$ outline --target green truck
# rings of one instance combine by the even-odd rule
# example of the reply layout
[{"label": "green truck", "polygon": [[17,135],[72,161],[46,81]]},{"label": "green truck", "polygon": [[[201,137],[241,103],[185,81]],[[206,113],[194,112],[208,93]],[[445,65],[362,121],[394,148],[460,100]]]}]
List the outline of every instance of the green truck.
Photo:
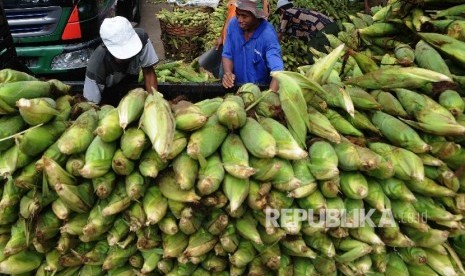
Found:
[{"label": "green truck", "polygon": [[99,35],[99,27],[104,18],[116,15],[124,16],[136,24],[140,21],[139,0],[2,0],[6,16],[18,57],[34,74],[48,78],[75,79],[83,78],[87,62],[93,51],[101,42]]}]

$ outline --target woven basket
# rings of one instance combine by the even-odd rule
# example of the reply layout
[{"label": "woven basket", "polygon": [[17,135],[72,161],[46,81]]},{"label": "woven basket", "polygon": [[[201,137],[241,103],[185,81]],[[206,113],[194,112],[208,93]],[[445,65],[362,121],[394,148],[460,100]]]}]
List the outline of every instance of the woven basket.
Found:
[{"label": "woven basket", "polygon": [[202,44],[199,40],[192,39],[189,37],[183,37],[175,36],[164,33],[162,33],[162,38],[165,54],[166,59],[179,60],[183,59],[188,62],[191,61],[201,54]]},{"label": "woven basket", "polygon": [[209,14],[213,12],[214,10],[214,8],[206,6],[191,6],[185,5],[187,6],[176,6],[175,5],[174,10],[179,9],[194,10],[198,10],[200,12],[204,12]]},{"label": "woven basket", "polygon": [[164,33],[168,35],[184,37],[193,37],[198,36],[204,34],[207,30],[207,25],[203,25],[199,26],[189,27],[177,25],[168,24],[164,21],[160,21],[160,26],[162,33]]}]

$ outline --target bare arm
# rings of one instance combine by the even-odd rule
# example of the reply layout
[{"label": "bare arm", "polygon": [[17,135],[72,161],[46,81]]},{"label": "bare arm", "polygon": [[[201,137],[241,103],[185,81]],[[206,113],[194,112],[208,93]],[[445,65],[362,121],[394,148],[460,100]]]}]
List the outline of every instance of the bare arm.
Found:
[{"label": "bare arm", "polygon": [[269,89],[275,92],[278,92],[279,88],[279,84],[277,80],[274,78],[273,77],[270,83]]},{"label": "bare arm", "polygon": [[224,72],[223,76],[222,83],[225,88],[231,88],[234,86],[235,76],[233,73],[233,63],[230,59],[223,57],[222,60],[223,68]]},{"label": "bare arm", "polygon": [[157,76],[153,67],[149,67],[145,68],[142,68],[145,86],[145,88],[148,93],[152,93],[152,87],[157,90],[158,88],[158,83]]}]

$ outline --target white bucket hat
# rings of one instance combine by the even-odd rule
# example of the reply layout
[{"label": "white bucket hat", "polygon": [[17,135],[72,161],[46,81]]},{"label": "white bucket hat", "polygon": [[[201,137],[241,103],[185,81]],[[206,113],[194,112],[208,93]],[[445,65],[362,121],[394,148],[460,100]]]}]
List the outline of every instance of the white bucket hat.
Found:
[{"label": "white bucket hat", "polygon": [[111,18],[106,18],[102,23],[100,29],[100,35],[103,42],[111,54],[115,57],[119,59],[127,59],[132,57],[139,53],[142,48],[142,43],[139,37],[133,28],[131,24],[126,18],[120,16],[116,16]]},{"label": "white bucket hat", "polygon": [[287,0],[278,0],[277,5],[277,9],[279,9],[283,6],[289,4],[291,4],[291,1]]}]

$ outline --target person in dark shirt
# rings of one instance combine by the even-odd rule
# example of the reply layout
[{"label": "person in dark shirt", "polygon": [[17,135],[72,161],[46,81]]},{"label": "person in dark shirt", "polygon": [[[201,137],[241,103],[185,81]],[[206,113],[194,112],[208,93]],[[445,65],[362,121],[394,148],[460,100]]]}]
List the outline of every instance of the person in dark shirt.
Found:
[{"label": "person in dark shirt", "polygon": [[329,45],[329,42],[324,34],[332,34],[336,35],[339,31],[337,23],[330,17],[318,12],[306,9],[294,7],[293,3],[289,0],[278,0],[276,10],[280,17],[278,30],[277,30],[280,41],[286,36],[301,39],[308,41],[310,46],[320,51],[326,52],[325,45]]},{"label": "person in dark shirt", "polygon": [[89,61],[86,71],[83,93],[84,98],[98,104],[108,104],[116,106],[122,98],[130,89],[130,84],[137,81],[140,70],[142,70],[144,81],[144,87],[148,93],[152,93],[152,88],[157,89],[158,87],[157,77],[153,67],[157,63],[159,59],[147,34],[143,29],[137,28],[133,28],[130,22],[124,17],[117,16],[110,18],[106,18],[103,22],[100,28],[100,35],[103,42],[93,53]]}]

